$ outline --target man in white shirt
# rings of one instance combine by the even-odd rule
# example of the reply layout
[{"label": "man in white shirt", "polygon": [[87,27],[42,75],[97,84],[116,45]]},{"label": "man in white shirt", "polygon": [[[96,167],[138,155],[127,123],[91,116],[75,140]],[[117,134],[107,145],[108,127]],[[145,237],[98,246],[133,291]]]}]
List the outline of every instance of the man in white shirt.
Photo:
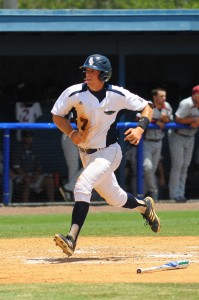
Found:
[{"label": "man in white shirt", "polygon": [[144,175],[146,191],[146,194],[153,197],[153,199],[158,200],[158,189],[156,181],[156,173],[159,161],[161,159],[162,141],[165,135],[164,127],[165,129],[165,124],[173,120],[172,108],[170,104],[166,100],[166,90],[160,87],[152,90],[152,99],[154,106],[152,119],[151,123],[158,125],[159,129],[151,129],[146,130],[144,137],[144,164],[143,162],[144,170]]},{"label": "man in white shirt", "polygon": [[[17,102],[15,108],[16,120],[20,122],[21,123],[33,123],[37,121],[35,120],[41,116],[42,116],[42,112],[40,103],[38,102]],[[22,141],[21,130],[18,130],[17,133],[16,137],[18,141]]]},{"label": "man in white shirt", "polygon": [[[139,200],[131,194],[124,191],[118,184],[114,171],[119,167],[122,157],[122,153],[121,148],[117,141],[116,118],[119,111],[123,109],[128,109],[134,111],[141,111],[141,118],[136,129],[130,128],[126,131],[124,140],[130,142],[131,144],[138,145],[141,138],[151,119],[153,110],[147,101],[123,88],[113,85],[107,83],[111,77],[112,71],[111,64],[107,57],[99,54],[94,54],[89,56],[81,67],[84,77],[84,83],[74,85],[66,89],[60,96],[52,108],[53,120],[57,127],[71,139],[79,148],[81,161],[84,168],[76,183],[74,192],[75,202],[72,215],[72,221],[69,233],[65,236],[62,234],[55,234],[55,243],[63,250],[66,255],[71,256],[74,252],[78,236],[86,218],[88,212],[92,190],[94,189],[111,205],[133,209],[141,213],[147,221],[154,232],[160,231],[160,222],[155,212],[153,199],[149,197]],[[69,122],[65,117],[74,106],[77,112],[77,130],[73,129]]]},{"label": "man in white shirt", "polygon": [[199,85],[192,88],[192,96],[189,97],[181,101],[175,114],[175,122],[181,124],[190,125],[189,129],[184,128],[175,130],[170,132],[169,139],[169,143],[171,159],[171,166],[169,182],[169,191],[170,199],[175,200],[178,202],[186,202],[187,200],[185,196],[185,187],[188,169],[191,162],[194,146],[195,134],[197,133],[199,125]]}]

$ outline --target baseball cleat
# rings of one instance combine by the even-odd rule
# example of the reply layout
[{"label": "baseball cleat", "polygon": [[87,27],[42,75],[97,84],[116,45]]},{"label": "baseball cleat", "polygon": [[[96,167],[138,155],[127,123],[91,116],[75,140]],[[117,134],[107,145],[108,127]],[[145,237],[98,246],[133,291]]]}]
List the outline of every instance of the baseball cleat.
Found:
[{"label": "baseball cleat", "polygon": [[149,224],[153,232],[159,232],[160,230],[160,220],[156,214],[155,211],[154,206],[154,202],[152,198],[150,197],[146,197],[143,201],[145,202],[146,206],[146,212],[142,215],[144,216],[142,217],[146,219],[146,224]]},{"label": "baseball cleat", "polygon": [[72,237],[68,235],[66,236],[65,236],[62,234],[55,234],[54,240],[57,247],[58,245],[68,257],[72,256],[75,250],[76,244],[76,243]]}]

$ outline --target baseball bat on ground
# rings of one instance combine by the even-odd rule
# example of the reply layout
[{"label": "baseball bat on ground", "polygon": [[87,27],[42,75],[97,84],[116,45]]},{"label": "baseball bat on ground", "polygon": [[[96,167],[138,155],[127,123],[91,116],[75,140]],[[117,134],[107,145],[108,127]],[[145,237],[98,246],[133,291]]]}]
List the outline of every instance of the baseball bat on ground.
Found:
[{"label": "baseball bat on ground", "polygon": [[162,265],[158,266],[151,267],[147,268],[139,268],[137,269],[137,273],[141,273],[154,272],[166,270],[170,270],[181,269],[187,268],[189,266],[190,262],[186,260],[181,260],[177,261],[172,261]]}]

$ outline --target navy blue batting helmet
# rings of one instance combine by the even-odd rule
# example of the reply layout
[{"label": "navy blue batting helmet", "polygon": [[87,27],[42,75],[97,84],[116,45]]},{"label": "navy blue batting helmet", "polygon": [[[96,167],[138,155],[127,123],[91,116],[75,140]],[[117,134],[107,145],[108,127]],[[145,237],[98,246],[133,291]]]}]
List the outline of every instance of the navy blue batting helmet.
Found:
[{"label": "navy blue batting helmet", "polygon": [[111,64],[108,58],[102,55],[98,54],[93,54],[88,57],[84,63],[80,68],[82,69],[89,68],[95,70],[101,71],[101,75],[100,73],[99,78],[102,82],[108,82],[111,77],[112,73],[112,69]]}]

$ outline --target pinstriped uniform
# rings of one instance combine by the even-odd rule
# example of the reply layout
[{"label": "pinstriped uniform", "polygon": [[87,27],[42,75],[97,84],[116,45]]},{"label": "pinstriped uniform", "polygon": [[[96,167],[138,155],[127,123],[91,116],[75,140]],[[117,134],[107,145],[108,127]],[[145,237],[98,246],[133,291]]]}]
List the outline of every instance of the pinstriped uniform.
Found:
[{"label": "pinstriped uniform", "polygon": [[[198,130],[197,128],[186,129],[182,128],[184,129],[179,129],[175,131],[171,131],[169,135],[169,142],[171,161],[171,168],[169,182],[169,195],[171,199],[179,198],[184,198],[185,194],[185,187],[187,175],[188,168],[190,164],[192,157],[194,146],[194,137]],[[180,102],[179,106],[176,112],[176,116],[180,118],[195,117],[199,117],[199,110],[195,107],[193,102],[192,97],[188,97]]]},{"label": "pinstriped uniform", "polygon": [[[165,134],[164,130],[160,129],[148,129],[145,134],[144,145],[144,161],[143,165],[144,169],[144,175],[146,192],[150,192],[153,198],[156,199],[158,198],[157,191],[156,177],[155,174],[157,169],[158,163],[161,157],[162,141],[163,138]],[[155,107],[153,111],[153,114],[152,123],[156,123],[160,119],[163,114],[168,116],[170,120],[173,120],[172,109],[169,103],[165,101],[163,106],[160,110]]]}]

